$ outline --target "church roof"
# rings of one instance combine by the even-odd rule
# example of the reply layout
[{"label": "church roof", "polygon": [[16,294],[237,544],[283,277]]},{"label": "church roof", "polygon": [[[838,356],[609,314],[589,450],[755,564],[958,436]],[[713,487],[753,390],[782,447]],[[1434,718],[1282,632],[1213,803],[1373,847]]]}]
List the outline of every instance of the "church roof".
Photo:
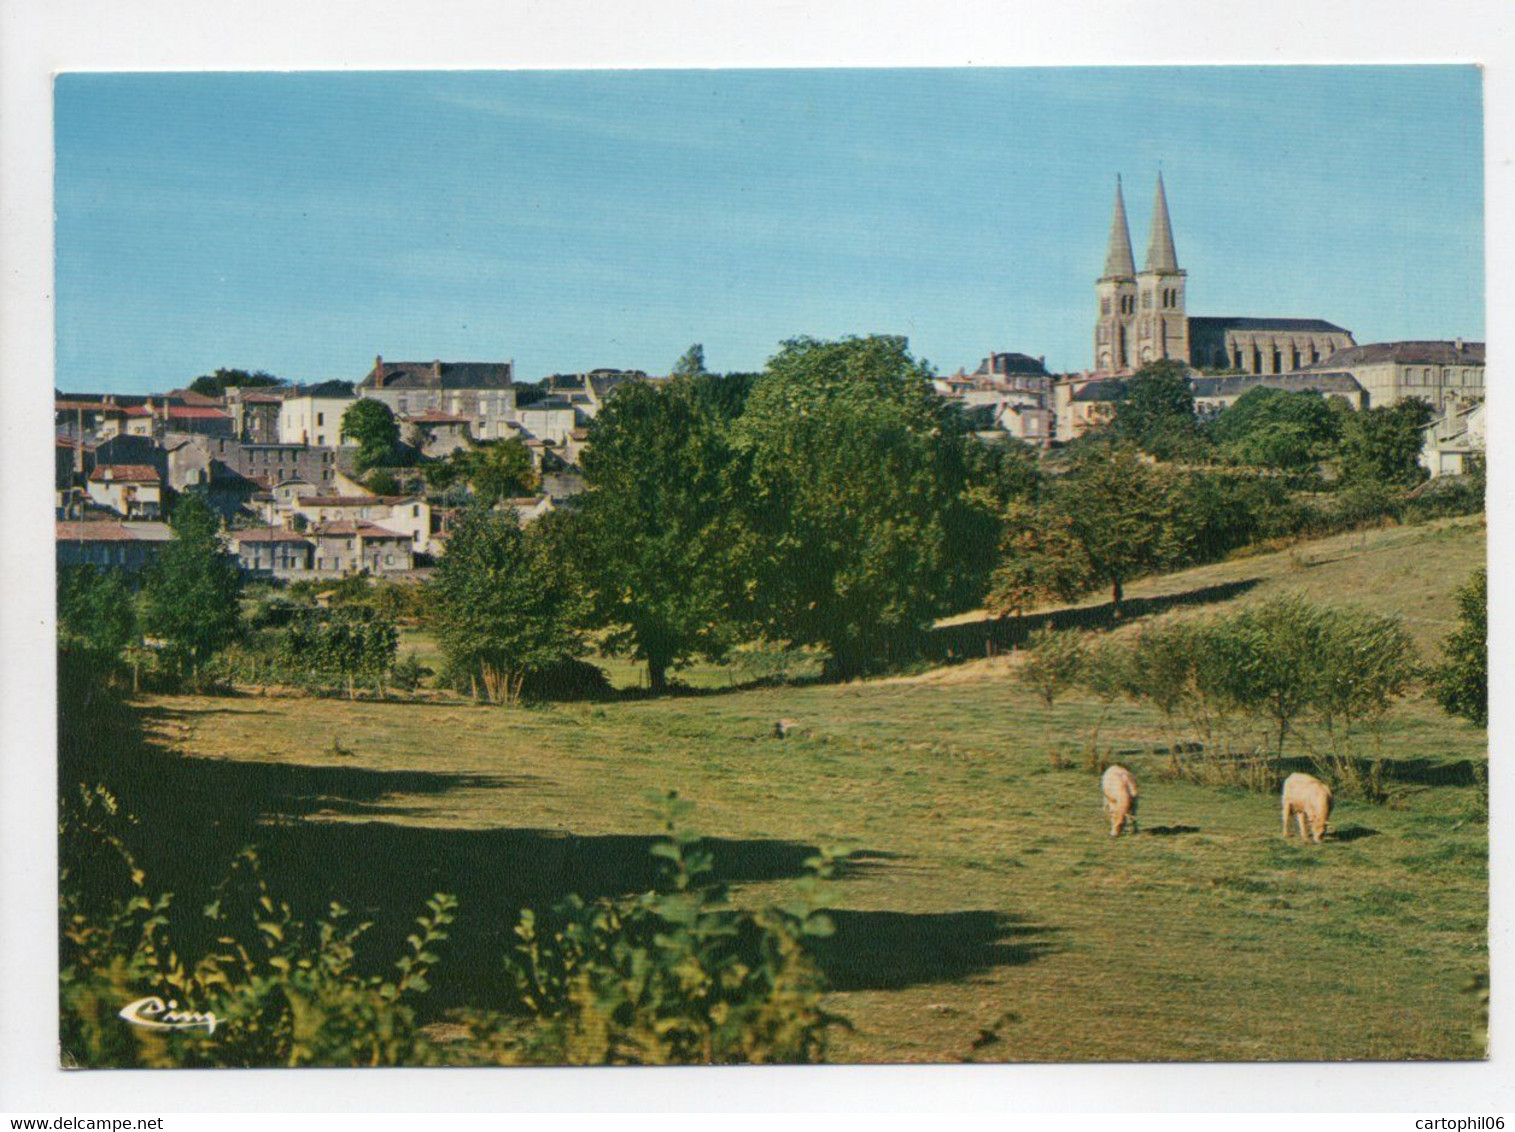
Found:
[{"label": "church roof", "polygon": [[1136,274],[1120,179],[1118,175],[1114,209],[1104,274],[1104,278],[1131,277]]},{"label": "church roof", "polygon": [[1177,272],[1178,268],[1163,180],[1160,171],[1158,177],[1150,239],[1144,271],[1153,272]]},{"label": "church roof", "polygon": [[1252,331],[1307,332],[1350,334],[1346,329],[1322,319],[1226,317],[1190,317],[1188,321],[1191,337],[1198,331],[1222,332],[1226,330]]},{"label": "church roof", "polygon": [[1309,369],[1338,369],[1349,366],[1387,362],[1416,365],[1483,365],[1485,361],[1485,343],[1479,342],[1428,341],[1399,341],[1395,342],[1375,343],[1340,349]]}]

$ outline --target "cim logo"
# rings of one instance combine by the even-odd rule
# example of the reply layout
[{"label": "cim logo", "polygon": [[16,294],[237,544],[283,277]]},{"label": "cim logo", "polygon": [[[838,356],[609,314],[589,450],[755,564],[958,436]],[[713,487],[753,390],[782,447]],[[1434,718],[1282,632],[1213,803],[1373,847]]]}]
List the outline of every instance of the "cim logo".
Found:
[{"label": "cim logo", "polygon": [[132,1025],[157,1030],[189,1029],[203,1027],[209,1035],[214,1033],[217,1020],[213,1013],[179,1010],[177,1001],[171,1000],[166,1003],[158,996],[147,996],[128,1004],[119,1011],[119,1016]]}]

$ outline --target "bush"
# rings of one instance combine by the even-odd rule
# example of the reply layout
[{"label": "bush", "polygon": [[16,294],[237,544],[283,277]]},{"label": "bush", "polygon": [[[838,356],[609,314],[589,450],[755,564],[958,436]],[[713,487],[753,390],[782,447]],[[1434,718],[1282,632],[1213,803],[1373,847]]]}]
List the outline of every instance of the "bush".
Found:
[{"label": "bush", "polygon": [[667,836],[652,851],[667,863],[661,888],[623,904],[603,900],[589,905],[574,896],[556,909],[557,928],[546,932],[533,911],[524,911],[514,931],[519,941],[507,962],[530,1027],[519,1032],[519,1048],[528,1060],[556,1064],[615,1065],[808,1063],[824,1060],[828,1029],[841,1021],[823,1010],[824,979],[805,948],[807,939],[831,935],[833,923],[818,907],[822,881],[830,872],[832,858],[827,853],[810,861],[796,901],[754,913],[730,908],[724,888],[709,881],[713,858],[678,822],[688,805],[669,794],[664,825]]},{"label": "bush", "polygon": [[1437,701],[1448,713],[1460,716],[1481,727],[1487,727],[1488,699],[1487,670],[1487,570],[1481,568],[1458,590],[1459,624],[1443,643],[1444,660],[1432,673],[1432,689]]},{"label": "bush", "polygon": [[[264,884],[255,850],[243,850],[204,913],[206,934],[215,941],[194,955],[169,925],[170,896],[154,895],[126,840],[133,824],[108,789],[96,786],[63,797],[60,810],[60,1041],[65,1064],[92,1067],[184,1067],[417,1066],[444,1063],[553,1064],[703,1064],[812,1062],[823,1060],[829,1028],[846,1023],[823,1010],[824,978],[807,951],[808,941],[831,934],[833,924],[817,907],[835,854],[814,858],[793,902],[750,913],[730,907],[724,888],[710,881],[711,855],[677,824],[688,805],[667,797],[666,837],[651,850],[667,865],[660,888],[630,900],[587,903],[572,895],[557,910],[552,931],[533,911],[522,912],[506,962],[516,988],[514,1017],[486,1011],[459,1011],[470,1041],[442,1046],[430,1037],[419,1011],[458,905],[446,894],[434,895],[398,957],[371,976],[358,971],[358,941],[368,928],[335,902],[321,919],[304,924]],[[204,1029],[157,1031],[122,1024],[120,1008],[150,995],[206,1020]]]}]

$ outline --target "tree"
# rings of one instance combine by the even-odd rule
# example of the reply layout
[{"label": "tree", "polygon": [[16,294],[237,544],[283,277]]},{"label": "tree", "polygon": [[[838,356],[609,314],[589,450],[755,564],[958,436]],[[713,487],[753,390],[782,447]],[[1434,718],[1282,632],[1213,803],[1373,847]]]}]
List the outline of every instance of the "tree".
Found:
[{"label": "tree", "polygon": [[1016,672],[1017,681],[1037,695],[1045,709],[1045,735],[1050,753],[1052,749],[1052,715],[1056,700],[1078,682],[1086,653],[1083,638],[1072,632],[1059,632],[1049,626],[1038,630],[1030,636],[1025,654]]},{"label": "tree", "polygon": [[1046,601],[1071,601],[1088,591],[1096,579],[1084,546],[1067,517],[1051,508],[1039,508],[1021,501],[1006,508],[1000,546],[1001,561],[991,575],[986,606],[996,617],[1019,615]]},{"label": "tree", "polygon": [[206,503],[196,496],[183,496],[175,505],[170,519],[173,535],[146,576],[144,591],[146,632],[164,642],[167,657],[181,672],[197,682],[202,664],[219,648],[236,637],[239,627],[240,577],[236,563],[228,554],[219,530],[219,519]]},{"label": "tree", "polygon": [[1341,434],[1341,419],[1321,393],[1258,387],[1248,391],[1213,421],[1208,430],[1224,455],[1239,463],[1288,471],[1302,471],[1316,466],[1335,449]]},{"label": "tree", "polygon": [[103,660],[115,662],[136,637],[137,619],[135,598],[120,571],[102,570],[87,565],[60,570],[58,577],[59,644],[79,649]]},{"label": "tree", "polygon": [[708,373],[705,367],[704,349],[702,344],[695,343],[684,353],[675,365],[671,373],[672,377],[694,377],[704,375]]},{"label": "tree", "polygon": [[1093,576],[1109,586],[1117,610],[1123,600],[1125,583],[1172,561],[1176,551],[1174,500],[1170,480],[1128,446],[1091,446],[1080,451],[1073,469],[1058,485],[1051,503],[1083,550]]},{"label": "tree", "polygon": [[284,380],[264,371],[251,372],[240,369],[219,368],[212,374],[198,376],[189,386],[190,391],[207,397],[220,398],[228,388],[271,388],[286,385]]},{"label": "tree", "polygon": [[804,338],[787,341],[755,385],[733,430],[736,447],[751,463],[746,497],[752,533],[748,577],[757,618],[771,639],[824,646],[830,652],[829,673],[854,676],[877,663],[910,655],[924,632],[962,590],[961,565],[977,517],[964,498],[967,483],[966,430],[961,416],[933,392],[929,368],[909,355],[904,338],[875,336],[827,342]]},{"label": "tree", "polygon": [[595,622],[610,629],[603,644],[611,652],[626,652],[646,662],[651,689],[664,690],[667,671],[698,655],[718,660],[734,639],[735,554],[744,537],[734,499],[735,454],[730,442],[730,425],[708,388],[723,379],[698,375],[676,377],[664,388],[638,382],[620,390],[594,420],[582,462],[588,489],[580,498],[577,514],[584,567],[593,597]]},{"label": "tree", "polygon": [[394,454],[400,442],[400,430],[391,408],[381,401],[365,397],[357,400],[343,412],[341,424],[341,435],[359,446],[358,463],[360,471],[392,463]]},{"label": "tree", "polygon": [[381,696],[385,678],[394,666],[399,637],[395,622],[369,606],[348,605],[330,610],[311,610],[287,629],[282,642],[282,662],[286,668],[316,679],[346,685],[349,698],[355,698],[356,682],[371,683]]},{"label": "tree", "polygon": [[470,449],[456,451],[451,457],[462,465],[462,478],[468,482],[476,500],[486,506],[493,506],[502,500],[524,496],[537,490],[539,477],[533,466],[530,451],[521,439],[513,438],[480,442]]},{"label": "tree", "polygon": [[474,507],[454,526],[446,551],[428,585],[428,607],[442,648],[455,671],[466,674],[475,691],[494,703],[515,704],[526,677],[582,652],[582,637],[575,627],[580,618],[576,592],[566,576],[564,564],[549,554],[545,545],[522,531],[513,512]]},{"label": "tree", "polygon": [[1419,483],[1427,474],[1419,462],[1423,441],[1423,431],[1434,415],[1434,410],[1425,400],[1407,398],[1389,406],[1365,409],[1345,418],[1341,448],[1341,470],[1343,478],[1350,483],[1365,483],[1391,487],[1408,487]]},{"label": "tree", "polygon": [[1432,689],[1438,702],[1448,713],[1460,716],[1481,727],[1487,727],[1488,718],[1487,647],[1487,570],[1480,568],[1456,593],[1459,615],[1458,627],[1443,642],[1444,660],[1432,673]]},{"label": "tree", "polygon": [[1114,436],[1162,458],[1175,458],[1185,446],[1192,446],[1198,436],[1194,399],[1187,375],[1187,367],[1178,361],[1164,359],[1146,364],[1126,384],[1126,396],[1118,403],[1111,429]]}]

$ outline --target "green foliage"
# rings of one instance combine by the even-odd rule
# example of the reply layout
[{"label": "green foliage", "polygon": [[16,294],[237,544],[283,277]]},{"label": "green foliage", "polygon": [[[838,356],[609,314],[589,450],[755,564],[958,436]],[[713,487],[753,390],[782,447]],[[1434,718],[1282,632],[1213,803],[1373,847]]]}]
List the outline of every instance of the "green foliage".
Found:
[{"label": "green foliage", "polygon": [[220,647],[234,639],[240,629],[240,576],[234,560],[227,554],[215,513],[196,496],[181,497],[170,516],[173,536],[146,574],[144,591],[146,633],[162,641],[167,660],[181,674],[197,681],[200,668]]},{"label": "green foliage", "polygon": [[1188,454],[1200,442],[1194,402],[1185,364],[1172,360],[1159,360],[1144,365],[1126,384],[1126,394],[1119,403],[1110,428],[1115,438],[1136,445],[1159,458],[1172,459]]},{"label": "green foliage", "polygon": [[705,364],[703,344],[695,343],[690,346],[675,364],[669,376],[676,377],[695,377],[708,374]]},{"label": "green foliage", "polygon": [[102,570],[87,565],[59,569],[58,577],[59,645],[87,652],[105,661],[116,661],[137,638],[137,619],[136,598],[120,571]]},{"label": "green foliage", "polygon": [[1208,430],[1224,456],[1238,463],[1289,471],[1313,469],[1333,453],[1340,439],[1342,418],[1320,393],[1259,387],[1248,391],[1211,423]]},{"label": "green foliage", "polygon": [[798,883],[793,900],[753,913],[732,908],[725,887],[712,881],[713,858],[680,823],[689,805],[670,793],[664,801],[664,837],[651,850],[666,865],[660,888],[627,902],[569,900],[555,909],[554,926],[525,909],[514,931],[519,942],[507,960],[521,1006],[533,1023],[518,1037],[526,1061],[576,1065],[763,1064],[823,1061],[828,1029],[842,1022],[823,1009],[824,978],[805,948],[807,940],[831,935],[835,927],[820,908],[835,856],[825,852],[806,863],[810,874]]},{"label": "green foliage", "polygon": [[611,653],[625,653],[646,661],[652,690],[664,689],[668,670],[699,656],[718,661],[737,635],[732,611],[739,599],[738,552],[745,538],[736,501],[738,466],[730,441],[729,423],[708,391],[718,378],[684,375],[661,387],[637,382],[619,391],[594,420],[582,465],[589,490],[578,499],[571,538],[592,599],[594,623],[606,629],[601,646]]},{"label": "green foliage", "polygon": [[1458,626],[1447,638],[1443,645],[1444,660],[1432,673],[1432,689],[1437,701],[1447,713],[1460,716],[1481,727],[1488,726],[1487,570],[1480,569],[1456,592],[1459,615]]},{"label": "green foliage", "polygon": [[358,399],[343,412],[341,423],[341,435],[348,441],[359,445],[358,466],[360,471],[392,464],[400,441],[400,427],[391,409],[381,401],[367,397]]},{"label": "green foliage", "polygon": [[[204,915],[204,931],[214,942],[199,956],[189,957],[170,930],[171,897],[153,894],[122,833],[133,823],[107,788],[96,786],[63,796],[60,819],[60,1041],[65,1064],[89,1067],[179,1067],[418,1066],[437,1060],[416,1019],[415,1002],[424,993],[457,904],[450,896],[436,894],[387,975],[365,976],[355,969],[357,940],[370,925],[352,923],[346,910],[334,902],[325,917],[309,925],[294,918],[289,906],[271,895],[259,872],[256,852],[244,849]],[[214,1028],[158,1031],[127,1025],[116,1014],[122,1006],[150,995],[214,1020]]]},{"label": "green foliage", "polygon": [[1366,409],[1343,418],[1340,467],[1343,478],[1350,483],[1371,483],[1389,487],[1413,486],[1425,478],[1426,473],[1419,463],[1423,440],[1422,431],[1431,421],[1435,411],[1426,401],[1408,397],[1390,406]]},{"label": "green foliage", "polygon": [[437,491],[445,491],[456,485],[467,484],[476,503],[488,507],[505,500],[529,495],[537,490],[540,480],[534,468],[530,451],[519,438],[477,442],[472,447],[455,449],[447,458],[423,464],[422,470],[428,486]]},{"label": "green foliage", "polygon": [[228,388],[271,388],[286,385],[284,380],[264,371],[251,372],[239,369],[218,368],[213,374],[198,376],[189,386],[190,391],[207,397],[220,398]]},{"label": "green foliage", "polygon": [[1019,683],[1035,693],[1049,712],[1053,708],[1057,699],[1073,687],[1079,679],[1086,653],[1086,647],[1080,635],[1071,631],[1060,631],[1044,626],[1030,635],[1022,661],[1016,670],[1016,678]]},{"label": "green foliage", "polygon": [[399,482],[391,472],[383,468],[375,468],[369,472],[363,481],[365,487],[373,494],[383,496],[392,496],[399,495],[401,491]]},{"label": "green foliage", "polygon": [[985,607],[997,617],[1024,613],[1042,602],[1070,601],[1088,591],[1095,581],[1089,559],[1070,519],[1062,512],[1025,503],[1011,503],[1005,510],[1000,546],[1001,560],[991,576]]},{"label": "green foliage", "polygon": [[929,368],[911,357],[902,338],[877,336],[828,342],[805,338],[787,341],[755,385],[734,428],[735,446],[751,463],[746,495],[752,534],[745,551],[755,616],[767,637],[827,647],[832,675],[849,675],[912,655],[924,630],[971,587],[963,575],[976,537],[993,549],[992,532],[982,529],[982,512],[968,504],[967,430],[963,418],[932,391]]},{"label": "green foliage", "polygon": [[1119,606],[1127,581],[1170,564],[1179,556],[1174,498],[1170,477],[1127,446],[1090,446],[1079,453],[1072,471],[1059,482],[1051,504],[1083,551],[1093,577],[1111,587],[1113,601]]},{"label": "green foliage", "polygon": [[420,688],[424,679],[435,674],[434,670],[420,662],[415,652],[412,651],[402,660],[395,664],[391,677],[393,684],[402,691],[413,692]]},{"label": "green foliage", "polygon": [[[1383,800],[1381,788],[1350,746],[1355,731],[1376,729],[1388,707],[1407,692],[1415,673],[1415,645],[1400,621],[1350,607],[1321,607],[1293,595],[1267,601],[1230,615],[1198,619],[1171,620],[1144,627],[1132,643],[1118,680],[1127,697],[1158,709],[1170,727],[1184,721],[1208,756],[1229,756],[1239,718],[1265,725],[1274,745],[1273,757],[1282,760],[1287,740],[1305,720],[1315,724],[1327,739],[1324,750],[1311,749],[1319,770],[1339,786],[1375,800]],[[1272,780],[1264,777],[1256,784],[1269,789]]]},{"label": "green foliage", "polygon": [[523,684],[530,672],[543,670],[582,652],[580,599],[560,558],[552,554],[546,540],[523,533],[512,512],[495,512],[476,507],[467,512],[452,532],[447,551],[428,585],[430,617],[443,650],[454,670],[467,674],[470,686],[494,703],[518,702]]},{"label": "green foliage", "polygon": [[280,651],[281,667],[293,682],[308,687],[325,689],[345,686],[350,699],[355,697],[357,683],[370,684],[381,697],[385,681],[394,664],[399,637],[395,623],[366,606],[348,605],[325,610],[309,610],[305,616],[294,621],[283,635]]}]

